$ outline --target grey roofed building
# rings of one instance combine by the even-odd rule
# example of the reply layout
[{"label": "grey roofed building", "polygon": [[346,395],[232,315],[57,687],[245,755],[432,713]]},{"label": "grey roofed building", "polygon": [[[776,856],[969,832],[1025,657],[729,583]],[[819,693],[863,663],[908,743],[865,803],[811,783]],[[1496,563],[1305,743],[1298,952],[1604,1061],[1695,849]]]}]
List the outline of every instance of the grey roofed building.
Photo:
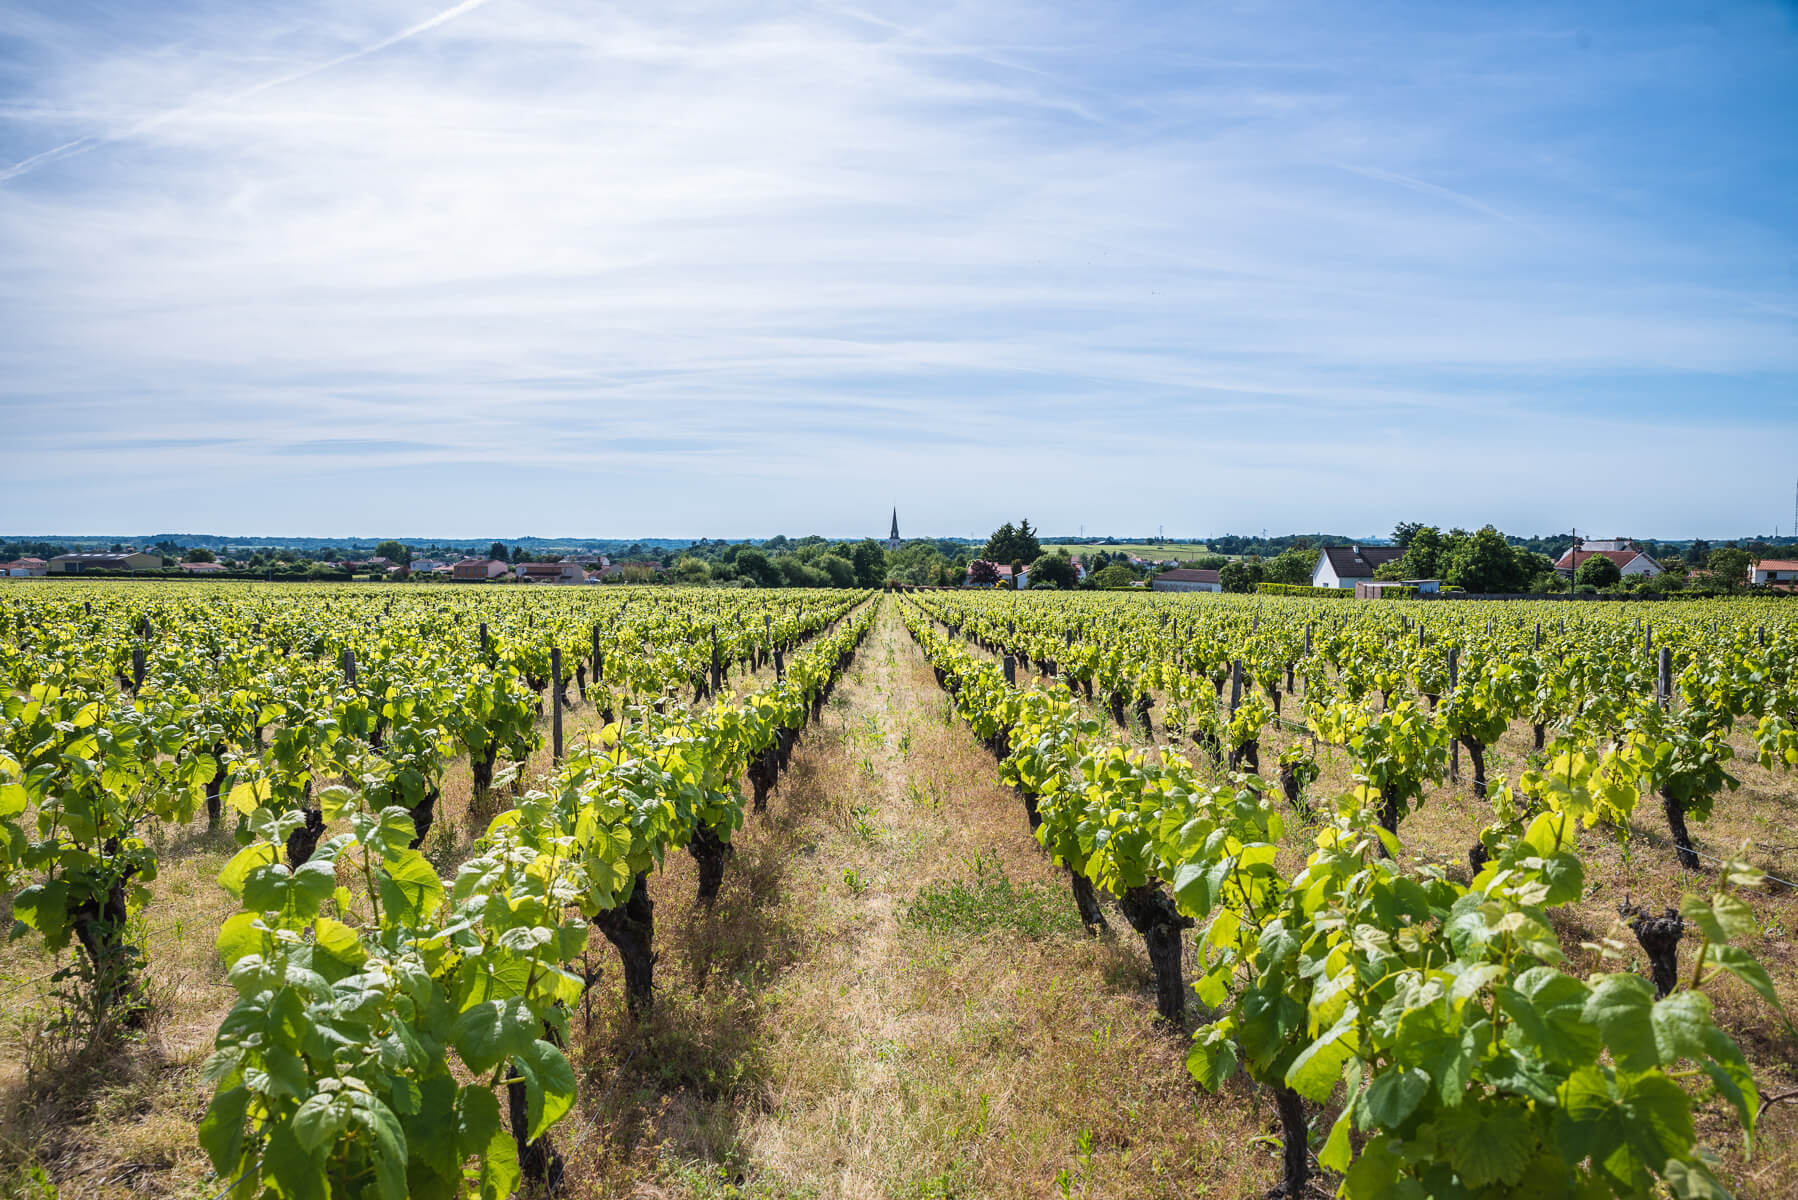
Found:
[{"label": "grey roofed building", "polygon": [[1377,568],[1401,557],[1403,552],[1397,546],[1329,546],[1321,548],[1312,575],[1312,586],[1335,588],[1352,588],[1356,580],[1371,580]]}]

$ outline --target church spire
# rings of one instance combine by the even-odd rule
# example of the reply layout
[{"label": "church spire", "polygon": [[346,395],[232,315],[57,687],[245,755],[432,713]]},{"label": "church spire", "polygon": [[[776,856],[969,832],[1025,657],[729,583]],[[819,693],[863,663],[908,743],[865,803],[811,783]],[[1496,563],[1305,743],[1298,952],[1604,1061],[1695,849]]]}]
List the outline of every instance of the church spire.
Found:
[{"label": "church spire", "polygon": [[888,541],[888,549],[896,551],[900,545],[900,537],[897,519],[897,512],[895,506],[892,516],[891,528]]}]

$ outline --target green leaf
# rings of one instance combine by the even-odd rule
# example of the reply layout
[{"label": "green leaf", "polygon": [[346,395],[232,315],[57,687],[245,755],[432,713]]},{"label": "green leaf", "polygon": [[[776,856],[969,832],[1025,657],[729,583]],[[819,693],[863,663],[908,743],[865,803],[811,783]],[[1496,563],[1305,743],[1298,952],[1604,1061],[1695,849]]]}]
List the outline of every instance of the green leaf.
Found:
[{"label": "green leaf", "polygon": [[249,1089],[240,1085],[217,1092],[198,1126],[198,1140],[219,1175],[231,1178],[236,1177],[242,1152],[245,1118],[248,1106],[253,1097]]},{"label": "green leaf", "polygon": [[1751,987],[1777,1011],[1783,1012],[1783,1007],[1766,969],[1752,954],[1743,948],[1723,945],[1714,942],[1706,948],[1705,957],[1706,962],[1733,974]]},{"label": "green leaf", "polygon": [[67,925],[68,885],[60,879],[25,887],[13,899],[13,914],[15,919],[28,927],[37,929],[53,948],[67,941]]},{"label": "green leaf", "polygon": [[445,895],[444,885],[427,859],[416,850],[405,850],[394,856],[385,865],[378,881],[382,906],[389,922],[402,927],[414,927],[437,909]]},{"label": "green leaf", "polygon": [[1458,1107],[1440,1111],[1434,1121],[1437,1138],[1450,1164],[1466,1185],[1478,1189],[1494,1184],[1514,1184],[1520,1179],[1536,1152],[1537,1142],[1534,1126],[1527,1113],[1514,1102],[1482,1103],[1473,1097]]},{"label": "green leaf", "polygon": [[347,966],[358,966],[368,958],[368,952],[355,932],[341,922],[331,918],[321,917],[314,921],[314,936],[319,950]]},{"label": "green leaf", "polygon": [[348,1126],[350,1115],[347,1097],[340,1091],[328,1092],[320,1091],[312,1094],[296,1110],[291,1120],[294,1135],[300,1146],[308,1151],[316,1151],[332,1140]]},{"label": "green leaf", "polygon": [[217,950],[224,967],[228,970],[246,955],[258,953],[263,949],[263,932],[254,927],[260,915],[254,913],[244,912],[231,915],[222,923],[217,936]]},{"label": "green leaf", "polygon": [[1669,1067],[1682,1058],[1699,1058],[1706,1052],[1706,1032],[1713,1027],[1711,1002],[1703,993],[1691,991],[1677,991],[1654,1002],[1651,1011],[1651,1024],[1660,1063]]},{"label": "green leaf", "polygon": [[255,779],[238,782],[227,793],[226,802],[232,808],[247,815],[255,811],[269,800],[271,793],[271,785],[268,777],[260,777]]},{"label": "green leaf", "polygon": [[1664,1166],[1663,1174],[1677,1200],[1731,1200],[1730,1194],[1715,1178],[1702,1163],[1696,1160],[1687,1161],[1676,1159],[1670,1161]]},{"label": "green leaf", "polygon": [[1410,1117],[1429,1090],[1430,1080],[1423,1072],[1408,1068],[1397,1068],[1377,1075],[1355,1105],[1356,1123],[1364,1132],[1379,1129],[1395,1130]]},{"label": "green leaf", "polygon": [[1305,1097],[1320,1102],[1328,1099],[1341,1079],[1342,1069],[1355,1052],[1357,1012],[1351,1009],[1326,1032],[1302,1051],[1286,1072],[1284,1082]]},{"label": "green leaf", "polygon": [[1699,925],[1705,937],[1713,943],[1727,943],[1753,938],[1758,930],[1751,910],[1740,898],[1727,894],[1715,894],[1708,901],[1698,896],[1684,896],[1681,905],[1681,915]]},{"label": "green leaf", "polygon": [[1236,1047],[1229,1037],[1213,1029],[1199,1030],[1186,1061],[1187,1070],[1202,1087],[1214,1092],[1237,1070],[1238,1062]]},{"label": "green leaf", "polygon": [[1326,1169],[1340,1173],[1346,1171],[1350,1165],[1353,1157],[1349,1133],[1351,1111],[1354,1106],[1346,1106],[1333,1125],[1324,1145],[1317,1154],[1318,1162]]},{"label": "green leaf", "polygon": [[1584,1018],[1598,1028],[1619,1067],[1632,1072],[1647,1070],[1659,1064],[1660,1057],[1650,1016],[1654,1003],[1653,991],[1647,981],[1633,974],[1623,973],[1600,977],[1584,1007]]},{"label": "green leaf", "polygon": [[458,1016],[451,1031],[450,1040],[470,1070],[479,1073],[489,1070],[505,1058],[525,1053],[537,1037],[542,1024],[521,998],[482,1002]]},{"label": "green leaf", "polygon": [[250,873],[257,868],[274,864],[279,856],[276,846],[265,842],[258,842],[245,847],[229,860],[217,877],[220,884],[232,897],[242,900],[244,893],[245,881]]},{"label": "green leaf", "polygon": [[309,1151],[300,1145],[290,1124],[278,1123],[272,1126],[261,1164],[264,1176],[273,1178],[283,1200],[328,1200],[330,1194],[323,1156],[316,1151]]},{"label": "green leaf", "polygon": [[547,1041],[536,1039],[516,1060],[526,1081],[529,1141],[535,1141],[570,1111],[576,1098],[577,1082],[572,1068],[562,1053]]}]

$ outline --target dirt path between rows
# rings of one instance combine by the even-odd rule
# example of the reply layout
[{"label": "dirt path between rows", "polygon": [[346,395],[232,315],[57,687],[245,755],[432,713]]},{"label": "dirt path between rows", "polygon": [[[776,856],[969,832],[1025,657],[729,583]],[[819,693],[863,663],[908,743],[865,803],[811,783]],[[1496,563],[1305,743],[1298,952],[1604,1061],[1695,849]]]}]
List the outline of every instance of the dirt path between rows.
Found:
[{"label": "dirt path between rows", "polygon": [[1114,937],[1085,937],[1065,880],[1030,840],[1021,801],[997,783],[996,763],[953,716],[889,599],[850,673],[799,747],[764,816],[740,833],[721,897],[710,913],[695,905],[693,865],[682,857],[653,881],[660,953],[657,1012],[645,1028],[630,1028],[612,978],[594,998],[592,1032],[580,1048],[583,1100],[569,1127],[572,1190],[578,1195],[660,1197],[1181,1197],[1259,1193],[1273,1178],[1273,1150],[1255,1142],[1273,1116],[1246,1090],[1213,1097],[1197,1092],[1184,1068],[1185,1040],[1156,1032],[1147,963],[1139,941],[1113,911]]}]

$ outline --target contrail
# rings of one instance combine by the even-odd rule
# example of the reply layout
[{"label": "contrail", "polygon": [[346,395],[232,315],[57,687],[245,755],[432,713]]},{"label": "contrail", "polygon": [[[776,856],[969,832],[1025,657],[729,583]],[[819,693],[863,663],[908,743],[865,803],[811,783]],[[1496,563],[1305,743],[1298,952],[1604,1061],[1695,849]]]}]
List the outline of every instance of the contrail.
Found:
[{"label": "contrail", "polygon": [[1514,225],[1540,237],[1542,232],[1531,225],[1464,193],[1408,175],[1372,167],[1358,166],[1339,162],[1332,165],[1340,169],[1365,177],[1402,186],[1421,193],[1436,196],[1502,222]]},{"label": "contrail", "polygon": [[137,122],[116,133],[79,138],[39,153],[0,170],[0,184],[25,174],[46,163],[74,156],[102,146],[127,140],[173,121],[210,109],[237,103],[261,93],[313,76],[386,49],[455,19],[485,5],[490,0],[463,0],[453,6],[381,40],[322,62],[264,81],[215,99],[198,101]]}]

